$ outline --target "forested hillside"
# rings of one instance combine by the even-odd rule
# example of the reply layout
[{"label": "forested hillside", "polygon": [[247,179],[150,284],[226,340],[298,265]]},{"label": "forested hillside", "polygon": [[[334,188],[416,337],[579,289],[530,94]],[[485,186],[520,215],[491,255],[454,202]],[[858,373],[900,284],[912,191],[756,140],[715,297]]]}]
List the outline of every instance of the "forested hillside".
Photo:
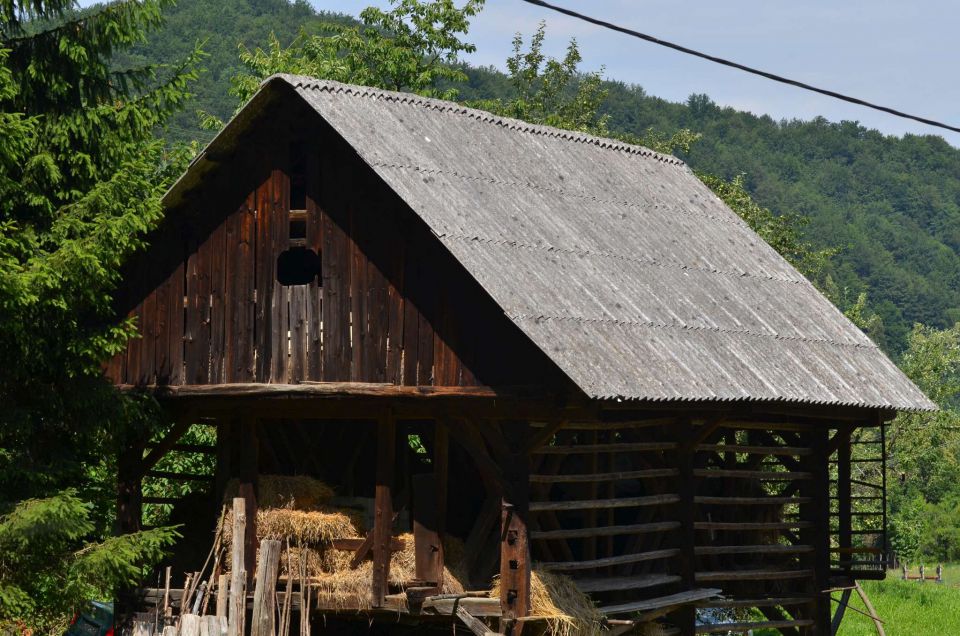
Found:
[{"label": "forested hillside", "polygon": [[[870,334],[892,353],[901,352],[914,322],[945,328],[960,318],[960,152],[936,136],[889,137],[850,122],[832,123],[825,120],[781,122],[717,106],[705,95],[695,95],[681,105],[648,95],[642,88],[613,82],[603,110],[610,115],[610,130],[641,134],[650,129],[668,134],[685,127],[702,135],[688,153],[679,153],[694,169],[730,178],[743,172],[748,188],[759,202],[779,213],[795,213],[807,218],[806,237],[817,246],[840,249],[826,270],[838,300],[853,304],[860,292],[868,293],[869,307],[883,319],[883,329]],[[169,134],[176,138],[209,139],[211,132],[198,130],[197,109],[225,118],[235,109],[236,99],[227,94],[230,77],[239,69],[238,44],[266,47],[271,31],[284,43],[295,37],[301,27],[315,31],[322,20],[350,20],[345,16],[319,15],[303,0],[292,4],[282,0],[190,0],[169,11],[167,25],[135,52],[136,62],[174,60],[191,50],[196,41],[205,41],[207,71],[198,83],[196,103],[171,124]],[[506,77],[494,70],[468,68],[469,83],[459,89],[463,99],[484,99],[508,96],[511,89]],[[561,38],[563,33],[548,33],[548,37]]]}]

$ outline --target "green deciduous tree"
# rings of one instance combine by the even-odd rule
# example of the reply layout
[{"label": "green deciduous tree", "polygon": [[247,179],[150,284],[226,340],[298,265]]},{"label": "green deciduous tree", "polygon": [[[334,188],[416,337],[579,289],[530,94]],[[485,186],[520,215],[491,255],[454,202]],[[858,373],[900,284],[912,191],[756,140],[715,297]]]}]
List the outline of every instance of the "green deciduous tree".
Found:
[{"label": "green deciduous tree", "polygon": [[[240,46],[240,59],[246,70],[233,77],[231,93],[243,103],[253,95],[264,79],[275,73],[288,73],[451,99],[457,94],[453,84],[465,80],[466,76],[456,65],[459,54],[475,51],[475,46],[462,40],[469,27],[469,20],[481,10],[484,0],[466,0],[459,8],[453,0],[391,0],[392,8],[386,11],[375,7],[365,8],[360,15],[360,24],[346,24],[328,21],[315,25],[322,33],[310,35],[305,30],[287,47],[273,34],[265,49]],[[223,124],[205,112],[202,116],[207,128],[216,128]]]}]

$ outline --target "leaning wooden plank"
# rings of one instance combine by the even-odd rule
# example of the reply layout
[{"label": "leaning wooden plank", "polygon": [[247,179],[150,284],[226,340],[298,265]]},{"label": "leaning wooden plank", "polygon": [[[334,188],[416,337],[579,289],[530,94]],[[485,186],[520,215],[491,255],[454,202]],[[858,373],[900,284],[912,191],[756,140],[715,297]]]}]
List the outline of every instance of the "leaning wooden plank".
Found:
[{"label": "leaning wooden plank", "polygon": [[814,573],[810,570],[744,570],[738,571],[733,570],[729,571],[696,572],[695,576],[695,582],[700,583],[722,581],[770,580],[780,580],[804,578],[812,577]]},{"label": "leaning wooden plank", "polygon": [[678,503],[680,499],[678,495],[672,494],[659,495],[614,499],[581,500],[550,502],[531,502],[528,509],[532,512],[589,509],[603,509],[632,507]]},{"label": "leaning wooden plank", "polygon": [[710,634],[714,633],[725,634],[732,632],[738,633],[742,632],[746,633],[750,630],[771,629],[775,629],[795,627],[809,627],[816,623],[812,620],[806,619],[804,620],[768,621],[717,624],[711,625],[698,625],[695,629],[695,634]]},{"label": "leaning wooden plank", "polygon": [[569,571],[574,570],[587,569],[647,561],[674,557],[680,554],[680,549],[665,549],[633,554],[629,554],[612,557],[607,557],[598,559],[562,562],[542,562],[538,563],[539,568]]},{"label": "leaning wooden plank", "polygon": [[686,591],[661,597],[602,607],[598,608],[600,612],[606,615],[612,615],[646,611],[689,604],[720,595],[723,590],[710,588]]},{"label": "leaning wooden plank", "polygon": [[681,581],[681,577],[675,575],[655,574],[647,574],[627,577],[604,577],[588,579],[575,579],[574,583],[584,593],[616,591],[642,589],[675,583]]},{"label": "leaning wooden plank", "polygon": [[464,597],[460,595],[444,595],[425,599],[421,608],[421,612],[443,615],[451,615],[457,607],[464,607],[472,616],[497,617],[501,616],[501,607],[499,598],[479,597]]},{"label": "leaning wooden plank", "polygon": [[638,534],[670,531],[679,528],[681,524],[670,520],[669,522],[657,522],[637,524],[608,526],[542,531],[531,531],[531,538],[544,540],[610,536],[630,534]]},{"label": "leaning wooden plank", "polygon": [[456,610],[456,616],[477,636],[496,636],[497,633],[490,630],[487,625],[477,618],[473,616],[468,612],[462,606],[458,606]]},{"label": "leaning wooden plank", "polygon": [[260,546],[259,560],[257,567],[250,635],[255,636],[273,636],[276,606],[276,585],[278,573],[281,543],[276,540],[264,540]]},{"label": "leaning wooden plank", "polygon": [[533,474],[528,477],[530,481],[536,483],[582,483],[654,478],[675,477],[679,475],[679,469],[659,468],[631,471],[624,471],[604,473],[584,474],[565,474],[547,475]]}]

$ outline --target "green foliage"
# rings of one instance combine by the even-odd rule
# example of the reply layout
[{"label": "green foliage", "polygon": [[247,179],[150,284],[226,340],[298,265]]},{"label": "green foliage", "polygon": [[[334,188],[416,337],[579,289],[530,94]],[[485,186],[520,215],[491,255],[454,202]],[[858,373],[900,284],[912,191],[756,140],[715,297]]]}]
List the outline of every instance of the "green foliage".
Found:
[{"label": "green foliage", "polygon": [[[160,472],[196,475],[213,477],[216,466],[216,456],[212,454],[173,450],[162,457],[153,469]],[[176,481],[165,478],[147,477],[143,483],[143,495],[148,497],[183,498],[193,493],[202,492],[205,483],[197,481]],[[190,427],[181,439],[179,444],[215,447],[217,436],[216,428],[208,425],[197,424]],[[173,508],[172,504],[149,504],[144,506],[144,519],[147,524],[153,526],[169,523]],[[160,441],[158,436],[153,441]]]},{"label": "green foliage", "polygon": [[109,598],[118,586],[138,582],[144,573],[144,569],[160,558],[165,547],[171,545],[177,535],[173,529],[164,528],[92,542],[86,540],[95,530],[95,524],[91,518],[92,506],[78,498],[75,491],[67,490],[47,499],[32,499],[21,502],[0,519],[0,596],[0,631],[11,629],[15,623],[42,632],[62,631],[70,614],[90,599]]},{"label": "green foliage", "polygon": [[[231,92],[243,103],[252,96],[265,78],[276,73],[290,73],[450,99],[455,98],[456,90],[448,85],[467,79],[455,65],[459,54],[473,52],[476,47],[461,40],[469,25],[469,18],[477,14],[483,5],[483,0],[467,0],[460,9],[450,0],[391,0],[393,7],[389,12],[370,6],[360,13],[361,24],[322,22],[317,25],[323,33],[310,35],[305,30],[288,46],[284,46],[276,35],[271,34],[267,49],[240,47],[240,59],[246,70],[233,78]],[[205,115],[205,125],[209,127],[212,119]],[[447,84],[448,88],[438,88],[441,83]]]},{"label": "green foliage", "polygon": [[960,518],[960,403],[960,323],[950,328],[942,330],[916,325],[908,340],[909,345],[901,364],[903,371],[942,408],[936,413],[902,413],[889,425],[888,438],[890,452],[889,471],[892,542],[905,558],[917,559],[921,557],[945,560],[957,558],[960,543]]},{"label": "green foliage", "polygon": [[81,599],[112,594],[117,584],[133,581],[172,539],[169,529],[109,539],[116,496],[115,457],[131,438],[146,435],[158,424],[152,401],[121,397],[102,376],[101,363],[124,347],[133,325],[117,320],[111,296],[127,256],[144,245],[144,236],[161,218],[160,196],[183,168],[191,150],[168,148],[153,135],[185,102],[200,54],[195,49],[181,64],[114,68],[114,54],[144,40],[145,30],[158,26],[168,0],[126,0],[77,14],[71,1],[0,2],[0,268],[0,402],[0,511],[9,512],[0,522],[0,619],[17,620],[23,629],[50,630],[71,613]]}]

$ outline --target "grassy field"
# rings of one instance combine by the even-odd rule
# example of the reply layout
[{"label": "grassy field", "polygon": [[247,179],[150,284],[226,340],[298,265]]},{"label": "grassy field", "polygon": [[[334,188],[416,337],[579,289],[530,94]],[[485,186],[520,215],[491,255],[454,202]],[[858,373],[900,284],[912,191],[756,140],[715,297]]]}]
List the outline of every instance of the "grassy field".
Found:
[{"label": "grassy field", "polygon": [[[944,583],[905,581],[900,580],[900,573],[891,571],[886,580],[878,582],[864,581],[862,585],[884,625],[887,636],[931,636],[960,635],[960,565],[945,566]],[[838,636],[875,636],[876,632],[872,620],[848,609],[845,615]],[[851,597],[850,607],[860,610],[866,610],[855,591]],[[927,569],[928,576],[934,573],[935,566]],[[833,610],[838,606],[834,602]]]}]

